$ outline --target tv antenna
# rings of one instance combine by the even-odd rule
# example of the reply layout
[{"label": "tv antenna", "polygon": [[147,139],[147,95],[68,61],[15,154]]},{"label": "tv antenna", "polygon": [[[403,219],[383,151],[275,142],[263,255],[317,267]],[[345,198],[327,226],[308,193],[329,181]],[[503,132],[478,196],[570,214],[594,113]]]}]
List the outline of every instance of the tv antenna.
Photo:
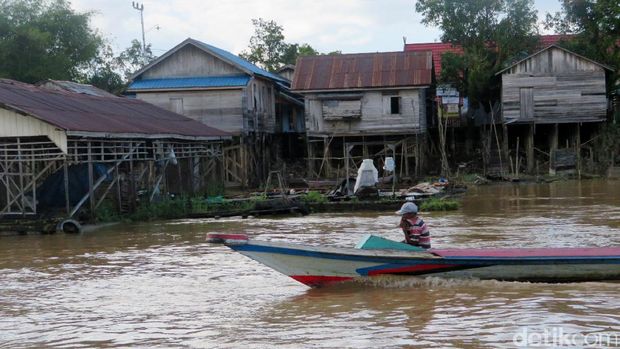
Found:
[{"label": "tv antenna", "polygon": [[132,2],[132,7],[136,10],[140,11],[142,36],[142,52],[143,58],[146,58],[146,48],[145,39],[144,22],[143,17],[144,5],[137,2]]}]

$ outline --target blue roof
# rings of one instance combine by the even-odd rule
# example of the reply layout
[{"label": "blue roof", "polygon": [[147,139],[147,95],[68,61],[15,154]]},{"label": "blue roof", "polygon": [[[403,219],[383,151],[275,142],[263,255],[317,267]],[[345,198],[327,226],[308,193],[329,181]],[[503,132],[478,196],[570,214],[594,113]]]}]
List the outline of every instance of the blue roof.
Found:
[{"label": "blue roof", "polygon": [[238,75],[234,76],[223,76],[201,77],[175,78],[147,79],[137,80],[131,83],[128,88],[128,91],[136,90],[153,89],[191,88],[204,88],[227,87],[241,87],[246,86],[250,79],[250,75]]},{"label": "blue roof", "polygon": [[214,46],[210,45],[194,39],[191,39],[197,44],[204,47],[207,50],[209,50],[231,62],[241,67],[246,70],[250,71],[255,74],[271,79],[281,81],[288,83],[288,80],[276,74],[271,73],[263,69],[262,69],[232,53]]}]

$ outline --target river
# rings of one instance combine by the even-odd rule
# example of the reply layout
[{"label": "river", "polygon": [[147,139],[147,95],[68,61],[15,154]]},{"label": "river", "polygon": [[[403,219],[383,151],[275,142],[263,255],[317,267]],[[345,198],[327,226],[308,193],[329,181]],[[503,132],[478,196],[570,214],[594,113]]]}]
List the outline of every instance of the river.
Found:
[{"label": "river", "polygon": [[[0,348],[45,347],[89,348],[93,347],[268,348],[299,348],[303,347],[354,348],[384,347],[403,348],[505,348],[523,345],[570,343],[595,347],[620,347],[620,283],[540,284],[470,280],[457,282],[431,278],[427,280],[387,278],[313,290],[224,247],[205,243],[207,232],[244,232],[256,238],[322,245],[350,246],[368,232],[400,240],[397,217],[391,212],[372,213],[320,214],[294,218],[190,220],[118,225],[82,235],[33,235],[0,237]],[[620,181],[590,181],[543,184],[499,185],[472,187],[463,198],[461,210],[447,213],[422,213],[431,228],[434,247],[564,247],[620,245]]]}]

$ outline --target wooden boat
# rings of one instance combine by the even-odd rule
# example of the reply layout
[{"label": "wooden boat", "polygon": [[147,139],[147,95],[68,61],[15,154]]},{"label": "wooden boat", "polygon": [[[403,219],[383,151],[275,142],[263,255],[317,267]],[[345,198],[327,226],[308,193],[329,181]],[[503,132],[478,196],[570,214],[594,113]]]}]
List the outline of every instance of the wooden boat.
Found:
[{"label": "wooden boat", "polygon": [[319,287],[327,284],[380,275],[403,275],[421,277],[431,276],[445,278],[472,279],[491,279],[505,281],[548,282],[552,283],[567,282],[602,281],[620,280],[620,247],[600,248],[544,248],[490,249],[437,249],[425,250],[402,243],[371,235],[367,236],[354,248],[323,247],[298,244],[255,240],[243,234],[209,234],[207,240],[213,243],[221,243],[238,252],[296,280],[311,287]]}]

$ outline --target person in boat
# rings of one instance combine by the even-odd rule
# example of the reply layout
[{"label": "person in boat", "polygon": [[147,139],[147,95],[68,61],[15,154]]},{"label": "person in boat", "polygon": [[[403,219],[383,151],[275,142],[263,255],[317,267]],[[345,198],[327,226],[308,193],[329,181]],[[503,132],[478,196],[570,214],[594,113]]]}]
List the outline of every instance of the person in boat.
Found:
[{"label": "person in boat", "polygon": [[426,224],[418,215],[418,208],[416,204],[408,201],[407,203],[403,204],[400,210],[395,213],[401,215],[400,228],[402,229],[405,236],[405,243],[426,249],[431,248],[431,241],[430,232]]}]

